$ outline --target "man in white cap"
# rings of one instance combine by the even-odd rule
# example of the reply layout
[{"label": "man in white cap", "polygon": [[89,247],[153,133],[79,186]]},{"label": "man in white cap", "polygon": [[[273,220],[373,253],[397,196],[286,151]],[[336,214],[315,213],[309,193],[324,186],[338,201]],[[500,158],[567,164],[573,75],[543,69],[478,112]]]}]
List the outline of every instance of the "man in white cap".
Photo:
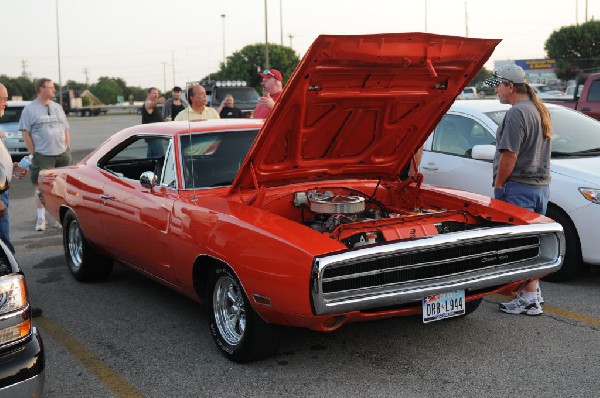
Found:
[{"label": "man in white cap", "polygon": [[[496,152],[493,164],[493,182],[495,198],[530,210],[540,214],[545,214],[549,197],[551,140],[552,128],[549,112],[526,81],[525,71],[516,64],[506,64],[495,71],[493,77],[486,80],[487,84],[494,87],[501,103],[512,105],[496,133]],[[531,280],[512,302],[500,303],[500,310],[506,313],[515,314],[538,315],[543,313],[541,306],[542,300],[538,280]]]}]

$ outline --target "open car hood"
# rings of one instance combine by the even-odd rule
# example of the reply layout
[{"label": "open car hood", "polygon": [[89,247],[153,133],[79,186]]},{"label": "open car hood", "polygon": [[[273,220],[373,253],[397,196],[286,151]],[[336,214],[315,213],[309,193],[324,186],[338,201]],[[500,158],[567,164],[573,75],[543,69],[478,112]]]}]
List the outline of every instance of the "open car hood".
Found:
[{"label": "open car hood", "polygon": [[396,179],[403,168],[409,164],[416,149],[420,147],[467,83],[471,81],[501,40],[479,39],[421,33],[396,33],[367,35],[321,35],[314,42],[292,75],[274,109],[266,120],[232,186],[230,191],[281,185],[297,182],[353,178]]}]

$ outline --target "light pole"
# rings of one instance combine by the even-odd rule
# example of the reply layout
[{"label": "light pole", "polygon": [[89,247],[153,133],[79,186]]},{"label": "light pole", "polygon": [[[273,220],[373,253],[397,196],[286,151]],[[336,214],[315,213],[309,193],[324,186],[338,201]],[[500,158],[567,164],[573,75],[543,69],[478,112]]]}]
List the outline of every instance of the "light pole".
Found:
[{"label": "light pole", "polygon": [[63,98],[62,83],[61,68],[60,51],[60,47],[59,24],[59,17],[58,4],[58,0],[56,0],[56,18],[57,40],[57,45],[58,61],[58,65],[59,87],[59,102],[62,108],[63,104]]},{"label": "light pole", "polygon": [[280,43],[282,47],[284,45],[283,40],[283,21],[282,4],[282,0],[279,1],[280,9]]},{"label": "light pole", "polygon": [[292,41],[292,40],[294,36],[292,34],[288,34],[289,39],[290,43],[289,45],[291,49],[292,48],[293,50]]},{"label": "light pole", "polygon": [[267,0],[264,0],[264,4],[265,22],[265,70],[269,70],[269,56],[268,45],[268,41],[267,12]]},{"label": "light pole", "polygon": [[225,57],[226,52],[225,47],[225,20],[226,14],[221,14],[222,21],[222,25],[223,49],[223,65],[225,65],[226,59],[226,55]]}]

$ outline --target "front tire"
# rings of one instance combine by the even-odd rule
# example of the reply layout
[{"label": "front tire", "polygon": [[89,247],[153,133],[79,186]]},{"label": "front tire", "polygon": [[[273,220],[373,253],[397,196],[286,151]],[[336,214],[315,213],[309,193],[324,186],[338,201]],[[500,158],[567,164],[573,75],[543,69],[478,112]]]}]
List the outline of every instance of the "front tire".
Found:
[{"label": "front tire", "polygon": [[549,206],[546,213],[547,217],[551,218],[563,226],[566,243],[566,249],[562,267],[557,271],[544,277],[543,280],[551,282],[561,282],[570,280],[579,275],[583,272],[583,263],[579,238],[576,228],[568,216],[561,211],[553,207]]},{"label": "front tire", "polygon": [[219,264],[213,269],[209,280],[207,300],[206,300],[208,312],[210,331],[217,346],[223,355],[234,362],[245,363],[267,358],[275,354],[277,350],[279,339],[279,333],[276,326],[267,324],[252,308],[238,279],[229,268]]},{"label": "front tire", "polygon": [[70,271],[76,280],[81,281],[92,281],[104,279],[109,275],[113,267],[113,260],[96,252],[93,247],[89,244],[84,235],[78,220],[74,212],[70,210],[65,215],[63,221],[63,243],[67,264]]}]

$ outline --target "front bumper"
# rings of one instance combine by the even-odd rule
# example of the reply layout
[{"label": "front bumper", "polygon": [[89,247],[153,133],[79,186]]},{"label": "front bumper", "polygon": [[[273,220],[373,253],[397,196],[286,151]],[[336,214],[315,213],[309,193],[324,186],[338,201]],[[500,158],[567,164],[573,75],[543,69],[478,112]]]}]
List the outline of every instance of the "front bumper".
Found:
[{"label": "front bumper", "polygon": [[22,343],[13,347],[8,351],[0,353],[0,398],[29,397],[42,397],[45,378],[45,356],[42,338],[37,328],[33,327],[31,336]]},{"label": "front bumper", "polygon": [[395,306],[418,302],[425,296],[442,292],[464,289],[467,296],[478,291],[500,288],[509,283],[543,276],[559,270],[565,253],[564,233],[559,223],[552,223],[479,229],[433,236],[427,238],[410,240],[346,251],[316,258],[313,264],[311,283],[311,298],[315,315],[334,314]]}]

